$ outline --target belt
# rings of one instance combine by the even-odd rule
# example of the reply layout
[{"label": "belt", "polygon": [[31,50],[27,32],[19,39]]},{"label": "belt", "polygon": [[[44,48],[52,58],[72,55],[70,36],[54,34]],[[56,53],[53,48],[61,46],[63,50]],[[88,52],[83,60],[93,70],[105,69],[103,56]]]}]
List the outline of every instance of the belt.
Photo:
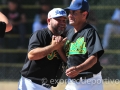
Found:
[{"label": "belt", "polygon": [[47,84],[43,85],[45,84],[41,85],[47,88],[51,88],[51,85]]},{"label": "belt", "polygon": [[80,81],[80,78],[82,78],[82,80],[88,79],[93,77],[93,73],[89,72],[85,72],[81,73],[75,77],[70,79],[77,81]]},{"label": "belt", "polygon": [[35,80],[33,80],[31,81],[42,86],[47,88],[51,88],[51,85],[46,83],[44,83],[41,81]]}]

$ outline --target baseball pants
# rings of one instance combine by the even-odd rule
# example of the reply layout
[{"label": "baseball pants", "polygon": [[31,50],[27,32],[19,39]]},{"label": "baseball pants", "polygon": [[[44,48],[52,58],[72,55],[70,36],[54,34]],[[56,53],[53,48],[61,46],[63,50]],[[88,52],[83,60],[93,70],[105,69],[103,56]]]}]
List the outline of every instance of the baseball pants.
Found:
[{"label": "baseball pants", "polygon": [[97,74],[93,74],[93,77],[88,79],[82,80],[82,79],[81,77],[79,83],[78,81],[74,81],[70,79],[68,79],[68,82],[65,88],[65,90],[103,90],[103,83],[102,79],[101,72]]},{"label": "baseball pants", "polygon": [[18,86],[18,90],[53,90],[51,88],[47,88],[41,85],[34,83],[29,79],[26,78],[22,76],[19,82]]}]

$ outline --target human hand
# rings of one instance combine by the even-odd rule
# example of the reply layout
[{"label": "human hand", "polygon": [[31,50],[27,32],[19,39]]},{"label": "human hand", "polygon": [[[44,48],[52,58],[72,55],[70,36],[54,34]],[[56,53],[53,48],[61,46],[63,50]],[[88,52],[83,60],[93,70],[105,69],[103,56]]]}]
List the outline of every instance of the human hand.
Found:
[{"label": "human hand", "polygon": [[77,66],[73,66],[73,67],[68,68],[65,73],[66,73],[67,76],[71,78],[72,78],[76,77],[79,73],[79,72],[76,67]]},{"label": "human hand", "polygon": [[63,46],[67,39],[68,38],[64,38],[60,36],[54,36],[53,34],[52,39],[52,45],[54,46],[55,50],[61,49]]}]

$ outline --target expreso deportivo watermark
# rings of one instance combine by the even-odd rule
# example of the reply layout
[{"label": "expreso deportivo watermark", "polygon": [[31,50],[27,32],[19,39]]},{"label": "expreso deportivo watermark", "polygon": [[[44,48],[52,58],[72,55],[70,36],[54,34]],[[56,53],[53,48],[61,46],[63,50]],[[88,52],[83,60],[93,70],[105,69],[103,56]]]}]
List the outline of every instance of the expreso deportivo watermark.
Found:
[{"label": "expreso deportivo watermark", "polygon": [[[79,78],[81,79],[50,79],[50,83],[53,84],[58,84],[56,83],[65,84],[69,83],[73,84],[71,83],[82,84],[93,84],[91,85],[96,84],[100,84],[104,82],[106,84],[120,84],[120,80],[118,79],[112,79],[108,78],[104,79],[83,79]],[[41,78],[42,83],[47,83],[48,79],[47,81],[47,78],[43,78],[42,80]]]}]

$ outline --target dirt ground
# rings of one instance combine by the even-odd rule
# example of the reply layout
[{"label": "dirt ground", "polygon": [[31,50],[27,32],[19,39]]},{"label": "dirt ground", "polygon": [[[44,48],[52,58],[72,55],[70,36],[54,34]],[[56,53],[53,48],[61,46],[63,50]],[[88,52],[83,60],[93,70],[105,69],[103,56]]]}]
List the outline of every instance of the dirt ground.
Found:
[{"label": "dirt ground", "polygon": [[[4,81],[6,82],[0,82],[0,90],[17,90],[18,82],[13,82],[7,81],[9,82]],[[104,82],[104,90],[120,90],[120,82],[115,83],[111,82],[110,83],[106,82]],[[54,90],[64,90],[65,84],[63,84],[59,83],[57,87],[51,89]]]}]

